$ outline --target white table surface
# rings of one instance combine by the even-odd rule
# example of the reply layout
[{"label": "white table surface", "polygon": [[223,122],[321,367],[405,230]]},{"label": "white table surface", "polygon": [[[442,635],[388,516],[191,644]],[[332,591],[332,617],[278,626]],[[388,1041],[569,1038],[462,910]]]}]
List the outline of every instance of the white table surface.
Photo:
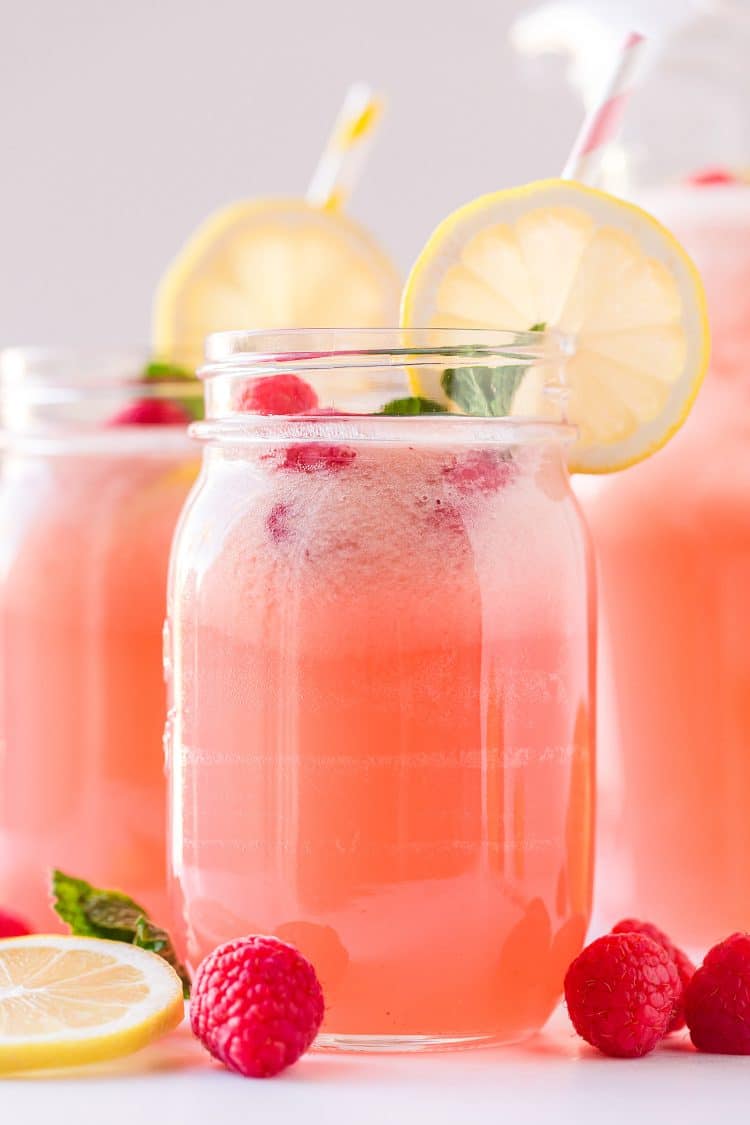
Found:
[{"label": "white table surface", "polygon": [[747,1120],[750,1116],[750,1058],[698,1055],[683,1032],[644,1060],[609,1060],[592,1051],[571,1032],[562,1011],[554,1016],[549,1029],[522,1047],[404,1056],[343,1056],[311,1053],[283,1075],[269,1080],[248,1080],[232,1074],[210,1060],[185,1027],[130,1059],[55,1076],[6,1078],[0,1081],[0,1111],[3,1121],[17,1125],[81,1125],[90,1121],[102,1125],[300,1125],[436,1125],[518,1125],[571,1122],[577,1125],[686,1125]]}]

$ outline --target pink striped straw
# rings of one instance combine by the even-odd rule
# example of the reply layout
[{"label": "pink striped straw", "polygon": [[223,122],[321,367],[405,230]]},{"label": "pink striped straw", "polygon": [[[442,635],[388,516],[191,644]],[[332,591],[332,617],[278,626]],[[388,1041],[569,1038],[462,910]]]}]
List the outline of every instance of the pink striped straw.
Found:
[{"label": "pink striped straw", "polygon": [[618,133],[623,111],[633,87],[636,73],[646,41],[644,36],[632,30],[624,41],[618,53],[615,66],[600,97],[586,117],[583,123],[564,168],[562,178],[591,184],[595,181],[604,151]]}]

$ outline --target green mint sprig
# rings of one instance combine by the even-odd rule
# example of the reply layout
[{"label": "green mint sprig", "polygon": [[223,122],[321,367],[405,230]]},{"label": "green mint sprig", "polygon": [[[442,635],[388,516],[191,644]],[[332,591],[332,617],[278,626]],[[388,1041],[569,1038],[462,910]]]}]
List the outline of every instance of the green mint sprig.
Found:
[{"label": "green mint sprig", "polygon": [[[176,383],[187,382],[196,383],[196,377],[194,372],[187,368],[164,361],[152,360],[147,364],[142,373],[142,380],[147,383]],[[191,419],[195,421],[201,421],[204,417],[204,403],[201,395],[175,396],[174,400],[183,408]]]},{"label": "green mint sprig", "polygon": [[[500,367],[470,366],[446,369],[441,377],[441,385],[444,392],[463,414],[482,417],[502,417],[510,414],[514,397],[527,369],[526,365]],[[419,396],[410,396],[394,400],[386,404],[380,414],[395,416],[411,416],[449,412],[444,405],[433,400]],[[542,332],[546,330],[547,322],[540,321],[531,326],[529,332]]]},{"label": "green mint sprig", "polygon": [[169,934],[150,919],[145,909],[124,893],[95,887],[84,880],[67,875],[58,869],[52,871],[53,907],[60,918],[67,924],[74,935],[100,938],[132,944],[156,953],[169,963],[181,979],[185,998],[190,996],[190,979],[186,969],[178,958]]},{"label": "green mint sprig", "polygon": [[446,369],[441,377],[441,385],[447,397],[453,401],[464,414],[482,417],[503,417],[509,415],[513,399],[527,368],[523,366],[511,366],[496,368],[477,366]]},{"label": "green mint sprig", "polygon": [[[498,367],[474,366],[446,369],[441,378],[441,385],[447,397],[453,401],[464,414],[483,417],[502,417],[510,414],[514,397],[527,369],[526,365]],[[546,330],[546,322],[540,321],[531,326],[529,332],[542,332]]]},{"label": "green mint sprig", "polygon": [[418,396],[409,396],[388,402],[381,411],[382,415],[397,416],[413,416],[427,414],[446,413],[446,407],[432,400]]}]

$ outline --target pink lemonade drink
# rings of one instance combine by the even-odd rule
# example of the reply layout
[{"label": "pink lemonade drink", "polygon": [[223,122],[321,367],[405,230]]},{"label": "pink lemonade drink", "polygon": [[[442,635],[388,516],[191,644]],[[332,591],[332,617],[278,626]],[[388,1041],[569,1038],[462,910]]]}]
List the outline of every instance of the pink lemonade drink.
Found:
[{"label": "pink lemonade drink", "polygon": [[[10,350],[2,355],[4,459],[0,499],[2,578],[0,601],[2,668],[0,708],[0,901],[43,931],[60,927],[48,904],[49,871],[54,865],[104,886],[122,888],[157,917],[166,920],[165,869],[165,790],[162,743],[164,700],[161,649],[169,545],[180,508],[196,473],[195,455],[185,431],[186,414],[180,405],[152,397],[157,389],[140,383],[144,358]],[[182,410],[182,424],[138,424],[150,420],[178,423]]]},{"label": "pink lemonade drink", "polygon": [[603,627],[603,678],[613,686],[613,707],[601,707],[601,748],[607,761],[616,752],[616,790],[601,831],[613,852],[612,868],[620,871],[618,903],[611,908],[622,912],[624,902],[698,948],[707,946],[728,932],[750,929],[750,462],[750,382],[746,371],[750,346],[750,188],[738,186],[692,187],[686,185],[649,200],[694,255],[706,285],[713,338],[711,373],[683,430],[658,455],[621,475],[598,482],[581,482],[580,495],[591,525],[600,562]]},{"label": "pink lemonade drink", "polygon": [[[566,474],[564,452],[570,429],[556,423],[438,414],[409,417],[380,413],[385,402],[408,394],[404,363],[437,365],[460,376],[464,365],[487,364],[499,377],[524,371],[530,335],[444,332],[440,348],[401,352],[397,333],[318,332],[268,337],[232,333],[212,338],[204,372],[209,420],[201,427],[205,465],[181,520],[172,555],[166,661],[172,696],[167,739],[171,761],[171,864],[188,957],[193,966],[219,942],[248,933],[272,933],[298,946],[315,963],[327,999],[322,1045],[368,1050],[518,1040],[541,1027],[559,999],[565,970],[583,943],[589,915],[592,873],[593,617],[589,544]],[[304,389],[297,416],[272,417],[274,388],[291,372]]]}]

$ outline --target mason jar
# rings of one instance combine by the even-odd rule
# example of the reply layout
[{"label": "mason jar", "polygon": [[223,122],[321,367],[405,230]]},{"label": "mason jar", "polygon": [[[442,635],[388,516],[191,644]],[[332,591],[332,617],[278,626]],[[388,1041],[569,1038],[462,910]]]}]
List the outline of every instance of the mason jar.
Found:
[{"label": "mason jar", "polygon": [[166,658],[171,703],[167,728],[172,879],[191,966],[224,940],[251,933],[272,934],[298,947],[317,968],[327,1002],[320,1046],[350,1049],[404,1049],[519,1040],[540,1028],[560,998],[565,970],[583,944],[591,900],[594,636],[592,567],[588,539],[566,472],[567,425],[497,412],[490,417],[466,416],[426,403],[408,390],[464,385],[484,371],[501,391],[544,363],[539,334],[442,331],[400,333],[331,331],[223,334],[210,338],[204,370],[207,420],[193,429],[203,448],[203,467],[179,523],[170,570]]},{"label": "mason jar", "polygon": [[169,546],[179,511],[197,471],[195,450],[186,433],[199,385],[195,380],[173,383],[141,353],[8,349],[0,353],[2,471],[0,479],[0,904],[25,917],[34,928],[44,931],[62,927],[49,907],[49,874],[53,866],[101,886],[122,889],[166,925],[166,800],[162,740],[165,705],[161,650]]}]

